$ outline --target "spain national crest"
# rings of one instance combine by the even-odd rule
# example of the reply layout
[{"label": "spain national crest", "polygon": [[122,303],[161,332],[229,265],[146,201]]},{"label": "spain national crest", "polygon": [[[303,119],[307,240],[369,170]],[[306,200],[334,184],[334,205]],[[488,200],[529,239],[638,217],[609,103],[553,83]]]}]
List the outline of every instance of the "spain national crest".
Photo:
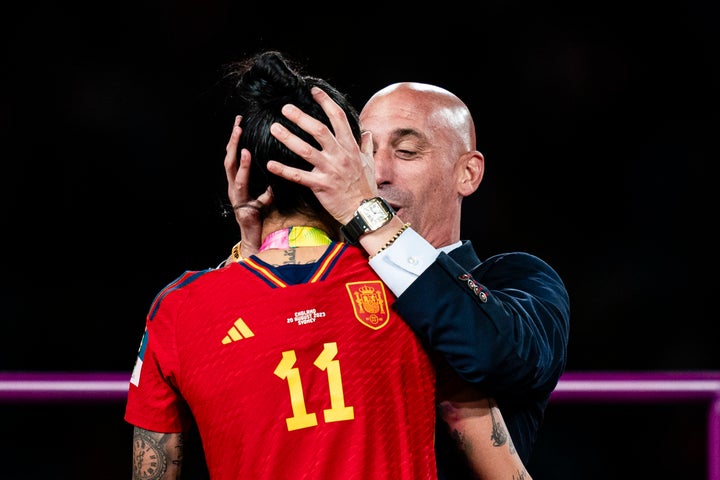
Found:
[{"label": "spain national crest", "polygon": [[346,286],[348,292],[353,306],[355,316],[360,322],[369,327],[376,330],[382,328],[388,323],[389,317],[389,313],[388,302],[384,286],[381,281],[375,281],[355,282],[347,283]]}]

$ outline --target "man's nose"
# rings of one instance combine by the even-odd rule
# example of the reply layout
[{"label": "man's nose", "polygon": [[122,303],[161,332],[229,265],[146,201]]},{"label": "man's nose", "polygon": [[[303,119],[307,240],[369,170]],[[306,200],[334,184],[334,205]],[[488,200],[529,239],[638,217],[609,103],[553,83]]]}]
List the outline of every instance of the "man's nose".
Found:
[{"label": "man's nose", "polygon": [[390,183],[392,179],[392,170],[391,163],[388,159],[387,153],[379,149],[374,152],[375,177],[377,186],[378,185]]}]

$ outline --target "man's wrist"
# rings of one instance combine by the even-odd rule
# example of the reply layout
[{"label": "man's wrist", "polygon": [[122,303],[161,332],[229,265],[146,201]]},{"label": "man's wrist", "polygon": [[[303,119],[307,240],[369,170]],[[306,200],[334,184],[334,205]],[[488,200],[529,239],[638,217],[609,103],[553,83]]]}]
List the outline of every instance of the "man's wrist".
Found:
[{"label": "man's wrist", "polygon": [[389,247],[399,238],[402,233],[410,227],[411,223],[404,223],[402,227],[387,241],[385,243],[375,254],[370,256],[370,259],[379,254],[383,251]]},{"label": "man's wrist", "polygon": [[408,228],[404,222],[400,218],[395,215],[389,222],[375,231],[366,233],[359,239],[359,243],[366,252],[371,256],[375,255],[386,248],[390,244],[404,231]]},{"label": "man's wrist", "polygon": [[395,210],[381,197],[377,196],[362,201],[356,210],[352,219],[341,227],[341,231],[348,242],[353,244],[357,244],[360,238],[368,233],[375,231],[387,224],[395,215]]}]

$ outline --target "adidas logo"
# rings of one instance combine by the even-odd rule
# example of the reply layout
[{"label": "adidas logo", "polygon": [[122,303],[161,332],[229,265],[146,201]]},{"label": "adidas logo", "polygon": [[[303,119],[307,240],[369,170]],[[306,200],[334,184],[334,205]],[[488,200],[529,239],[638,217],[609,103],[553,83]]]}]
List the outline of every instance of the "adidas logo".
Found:
[{"label": "adidas logo", "polygon": [[245,323],[242,318],[238,318],[234,323],[232,327],[228,330],[227,335],[223,338],[222,343],[224,345],[247,338],[253,337],[254,334]]}]

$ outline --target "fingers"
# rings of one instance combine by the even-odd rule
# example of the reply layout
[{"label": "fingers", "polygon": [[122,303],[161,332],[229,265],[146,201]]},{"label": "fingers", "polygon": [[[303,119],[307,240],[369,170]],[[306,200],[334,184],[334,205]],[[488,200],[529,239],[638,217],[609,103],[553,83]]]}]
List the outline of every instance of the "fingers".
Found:
[{"label": "fingers", "polygon": [[[321,89],[313,86],[312,93],[314,98],[322,108],[330,120],[334,133],[324,124],[291,104],[285,105],[282,109],[283,115],[313,137],[321,146],[322,150],[332,152],[336,151],[338,145],[344,149],[351,151],[356,150],[358,146],[344,110]],[[276,137],[295,153],[307,160],[312,162],[315,149],[308,144],[289,132],[283,132],[283,138]]]},{"label": "fingers", "polygon": [[361,134],[361,154],[360,156],[363,163],[363,169],[368,185],[375,186],[376,184],[376,180],[375,165],[373,156],[374,150],[372,135],[371,131],[363,131]]},{"label": "fingers", "polygon": [[260,215],[260,218],[264,218],[273,200],[272,188],[269,185],[265,191],[255,199],[250,200],[243,203],[233,203],[232,207],[236,212],[236,217],[241,225],[243,222],[239,221],[249,214],[246,212],[241,212],[241,209],[250,209],[255,211],[249,215]]},{"label": "fingers", "polygon": [[252,164],[250,151],[244,148],[243,148],[240,155],[239,168],[237,169],[237,173],[235,177],[235,184],[237,189],[243,189],[243,187],[247,186],[249,181],[251,164]]},{"label": "fingers", "polygon": [[237,149],[241,133],[241,129],[239,126],[241,119],[241,115],[236,115],[230,138],[226,146],[226,153],[224,161],[224,165],[228,182],[232,182],[237,172],[237,165],[236,161],[237,157]]},{"label": "fingers", "polygon": [[[272,135],[295,153],[316,167],[322,162],[323,156],[313,147],[292,133],[286,128],[278,123],[273,123],[270,129]],[[315,173],[288,166],[276,161],[270,160],[266,165],[270,172],[290,181],[312,188],[320,184],[321,178],[317,178],[317,170]],[[312,122],[308,121],[302,121],[307,125],[314,122],[318,124],[331,135],[324,124],[303,113],[295,107],[291,107],[303,116],[308,117]]]},{"label": "fingers", "polygon": [[235,206],[247,203],[249,199],[246,186],[249,180],[249,174],[251,163],[251,157],[250,152],[246,149],[241,149],[239,163],[237,160],[237,154],[239,141],[242,131],[239,125],[241,121],[242,117],[238,114],[235,118],[231,135],[226,147],[226,155],[224,161],[224,165],[228,186],[228,195],[231,205]]},{"label": "fingers", "polygon": [[372,158],[374,149],[372,136],[371,132],[366,130],[361,133],[361,151],[364,156]]},{"label": "fingers", "polygon": [[315,100],[322,108],[330,120],[335,133],[335,137],[339,143],[347,148],[357,145],[344,110],[336,103],[332,100],[328,94],[319,87],[315,86],[310,90]]},{"label": "fingers", "polygon": [[265,192],[259,196],[256,200],[261,204],[266,207],[267,207],[272,203],[273,199],[273,194],[272,189],[269,185]]},{"label": "fingers", "polygon": [[312,189],[320,183],[315,178],[316,174],[296,168],[287,166],[277,161],[270,160],[266,165],[269,172],[292,182],[297,183]]},{"label": "fingers", "polygon": [[[316,139],[324,151],[332,142],[332,134],[326,126],[321,122],[306,114],[296,107],[290,104],[283,106],[282,111],[285,116]],[[312,163],[317,150],[312,146],[292,133],[286,128],[278,123],[274,123],[270,129],[271,134],[279,141],[300,157]]]},{"label": "fingers", "polygon": [[251,153],[246,149],[241,149],[238,162],[238,148],[242,131],[240,124],[242,117],[238,115],[235,118],[231,135],[226,146],[226,152],[224,164],[228,186],[228,197],[235,213],[235,218],[240,228],[241,248],[241,257],[247,257],[257,252],[261,244],[262,224],[263,219],[267,213],[267,208],[272,202],[272,192],[270,187],[256,199],[251,199],[247,188],[250,176],[251,160]]}]

